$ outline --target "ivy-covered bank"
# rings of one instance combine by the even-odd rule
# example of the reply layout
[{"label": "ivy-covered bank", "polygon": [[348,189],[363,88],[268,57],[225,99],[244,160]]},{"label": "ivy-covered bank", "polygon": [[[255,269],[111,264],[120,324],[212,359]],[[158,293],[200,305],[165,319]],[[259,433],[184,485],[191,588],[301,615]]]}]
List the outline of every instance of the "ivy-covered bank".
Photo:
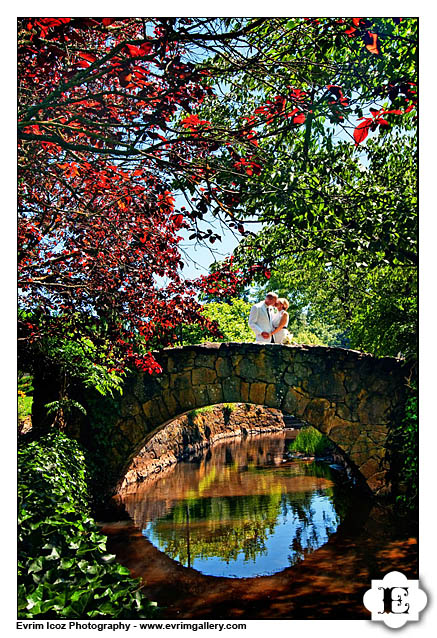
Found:
[{"label": "ivy-covered bank", "polygon": [[99,530],[91,515],[87,484],[85,457],[79,444],[57,431],[29,444],[18,451],[18,494],[19,516],[18,549],[18,617],[47,619],[62,618],[76,619],[93,618],[119,619],[152,618],[156,612],[156,604],[149,601],[142,595],[140,581],[130,577],[128,570],[117,563],[115,557],[106,551],[106,538]]},{"label": "ivy-covered bank", "polygon": [[408,387],[408,395],[405,407],[405,416],[393,430],[389,442],[389,450],[393,449],[399,461],[397,465],[392,462],[392,471],[400,477],[396,498],[397,507],[399,511],[409,516],[416,518],[419,506],[419,486],[418,482],[419,472],[418,462],[419,458],[419,436],[418,413],[418,392],[416,382],[412,382]]}]

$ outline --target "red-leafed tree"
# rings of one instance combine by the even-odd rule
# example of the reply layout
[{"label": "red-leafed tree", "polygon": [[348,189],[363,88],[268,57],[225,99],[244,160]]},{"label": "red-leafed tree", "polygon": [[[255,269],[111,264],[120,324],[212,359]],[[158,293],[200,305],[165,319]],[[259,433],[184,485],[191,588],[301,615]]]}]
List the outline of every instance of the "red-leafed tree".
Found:
[{"label": "red-leafed tree", "polygon": [[[197,229],[197,219],[203,215],[204,198],[193,204],[190,212],[176,210],[174,192],[178,176],[196,185],[208,171],[207,159],[223,145],[232,146],[230,130],[213,128],[194,113],[211,91],[208,82],[208,73],[195,65],[208,53],[204,49],[220,42],[234,42],[261,21],[255,20],[236,30],[215,29],[213,20],[140,19],[28,18],[19,20],[19,227],[20,342],[25,346],[58,344],[53,351],[59,353],[62,340],[73,341],[72,358],[85,354],[92,363],[112,372],[122,370],[127,362],[149,371],[157,370],[150,348],[175,342],[178,324],[205,321],[195,295],[202,291],[233,291],[239,284],[239,275],[230,268],[211,280],[188,281],[181,278],[182,261],[179,247],[181,229],[192,227],[194,235],[216,241],[217,235]],[[210,324],[212,336],[217,328]]]}]

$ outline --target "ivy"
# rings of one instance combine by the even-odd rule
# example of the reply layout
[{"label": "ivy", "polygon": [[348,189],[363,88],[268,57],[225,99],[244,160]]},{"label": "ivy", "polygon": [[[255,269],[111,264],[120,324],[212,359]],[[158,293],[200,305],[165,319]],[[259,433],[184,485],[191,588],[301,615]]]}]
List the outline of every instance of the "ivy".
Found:
[{"label": "ivy", "polygon": [[410,395],[406,402],[405,411],[405,415],[400,425],[395,430],[393,434],[391,443],[396,449],[400,459],[398,473],[401,480],[399,488],[399,493],[396,497],[396,503],[400,512],[409,515],[418,511],[418,506],[418,401],[416,384],[412,384],[410,388]]},{"label": "ivy", "polygon": [[106,550],[106,538],[99,530],[91,514],[88,498],[87,473],[84,455],[78,443],[55,431],[18,451],[18,503],[19,509],[18,556],[18,617],[23,618],[149,618],[155,616],[156,604],[143,598],[140,580],[131,578],[127,569],[116,562],[115,557]]}]

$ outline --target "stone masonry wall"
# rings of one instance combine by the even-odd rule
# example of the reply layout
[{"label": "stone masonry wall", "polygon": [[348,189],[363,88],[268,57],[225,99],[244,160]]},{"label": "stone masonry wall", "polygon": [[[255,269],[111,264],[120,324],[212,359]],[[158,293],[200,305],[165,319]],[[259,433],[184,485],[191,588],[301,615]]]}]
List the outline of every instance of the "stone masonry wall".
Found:
[{"label": "stone masonry wall", "polygon": [[[272,344],[240,343],[207,343],[167,349],[154,353],[163,370],[160,375],[131,374],[124,383],[123,396],[111,399],[95,396],[88,400],[84,389],[77,396],[87,409],[87,416],[80,425],[72,424],[70,434],[80,439],[97,457],[101,456],[102,470],[111,473],[113,487],[123,478],[150,435],[180,416],[198,408],[225,403],[247,403],[276,409],[287,415],[292,415],[323,432],[339,447],[376,495],[390,492],[392,478],[390,474],[394,450],[387,448],[391,428],[403,418],[406,380],[411,374],[411,366],[402,360],[388,357],[380,358],[357,351],[319,346],[284,346]],[[102,444],[102,426],[105,431]]]},{"label": "stone masonry wall", "polygon": [[173,421],[151,435],[139,453],[132,461],[125,475],[118,486],[118,491],[124,489],[132,484],[157,474],[179,461],[190,456],[222,439],[237,436],[279,431],[284,430],[284,422],[281,411],[248,404],[232,404],[232,407],[222,404],[205,409],[191,412]]}]

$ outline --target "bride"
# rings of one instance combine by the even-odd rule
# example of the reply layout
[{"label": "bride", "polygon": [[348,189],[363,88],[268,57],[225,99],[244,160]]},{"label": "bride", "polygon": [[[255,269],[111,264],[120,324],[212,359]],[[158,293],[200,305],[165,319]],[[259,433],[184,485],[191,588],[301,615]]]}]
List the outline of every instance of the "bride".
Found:
[{"label": "bride", "polygon": [[288,338],[290,334],[287,328],[289,321],[289,314],[286,312],[289,306],[289,302],[284,298],[278,298],[275,305],[277,311],[272,320],[273,331],[271,333],[274,343],[281,344],[288,341]]}]

